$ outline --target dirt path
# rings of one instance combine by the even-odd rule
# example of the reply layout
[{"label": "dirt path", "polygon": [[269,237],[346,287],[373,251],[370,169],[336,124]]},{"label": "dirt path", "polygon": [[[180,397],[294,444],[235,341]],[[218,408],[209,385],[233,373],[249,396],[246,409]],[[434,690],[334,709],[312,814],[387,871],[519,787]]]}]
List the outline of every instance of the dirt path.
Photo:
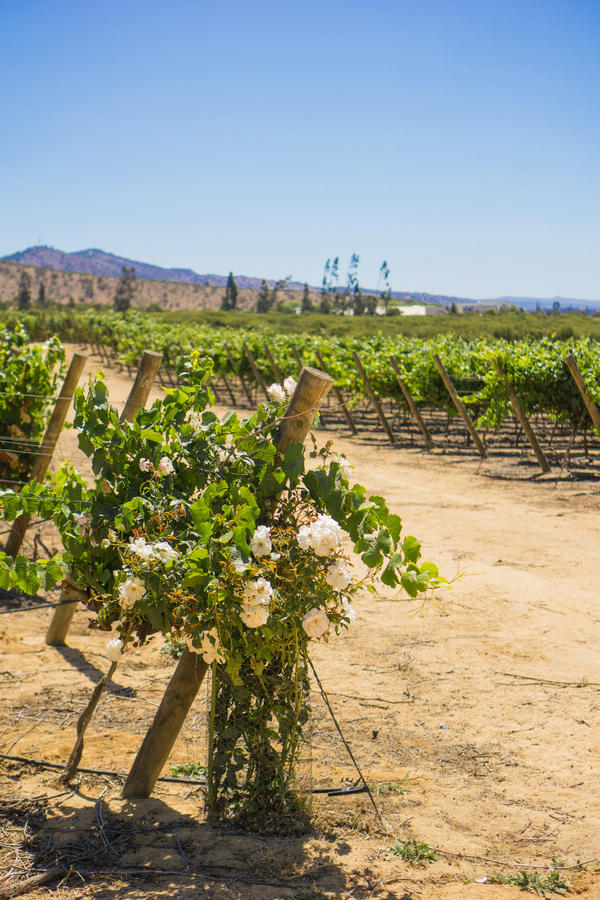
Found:
[{"label": "dirt path", "polygon": [[[5,761],[1,766],[6,864],[14,863],[14,847],[21,843],[23,859],[50,866],[54,847],[72,845],[80,869],[155,866],[177,874],[138,878],[134,875],[71,877],[53,896],[68,898],[314,898],[506,898],[523,896],[518,888],[488,883],[493,873],[513,871],[521,864],[543,868],[558,859],[571,866],[600,857],[599,705],[600,701],[600,618],[596,586],[600,581],[600,481],[530,481],[515,477],[494,478],[494,462],[390,448],[380,441],[340,438],[339,447],[355,467],[356,479],[384,497],[446,575],[464,574],[451,590],[424,605],[382,593],[356,601],[357,622],[348,634],[314,650],[314,659],[344,733],[375,792],[388,832],[377,824],[365,795],[315,801],[317,828],[314,835],[274,837],[222,833],[204,823],[199,789],[162,784],[154,799],[133,804],[120,801],[118,779],[85,775],[79,794],[43,799],[59,792],[52,773]],[[45,610],[0,618],[4,658],[0,677],[2,752],[63,762],[73,745],[75,720],[106,663],[102,654],[106,637],[87,628],[88,614],[77,612],[67,649],[45,648],[42,635],[50,615]],[[115,684],[90,728],[82,765],[123,771],[128,769],[174,664],[155,641],[122,661]],[[316,694],[312,776],[316,785],[355,779],[355,771]],[[202,759],[205,696],[200,697],[173,755],[173,762]],[[442,851],[434,864],[420,870],[389,854],[395,838],[414,838]],[[600,897],[600,869],[593,865],[563,875],[587,897]],[[124,401],[130,379],[110,374],[110,396]],[[58,456],[77,457],[72,431],[62,436]],[[30,810],[30,839],[22,842],[27,798],[40,798]],[[45,887],[27,896],[50,896]]]}]

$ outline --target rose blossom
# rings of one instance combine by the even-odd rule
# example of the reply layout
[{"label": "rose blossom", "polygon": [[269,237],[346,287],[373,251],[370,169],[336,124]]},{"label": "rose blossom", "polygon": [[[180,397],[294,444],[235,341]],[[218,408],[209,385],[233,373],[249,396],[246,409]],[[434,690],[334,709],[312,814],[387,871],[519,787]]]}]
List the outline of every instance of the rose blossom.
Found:
[{"label": "rose blossom", "polygon": [[139,467],[141,471],[147,473],[151,471],[153,467],[151,461],[145,458],[141,458],[139,463]]},{"label": "rose blossom", "polygon": [[174,468],[172,463],[169,457],[165,456],[161,458],[161,459],[157,468],[158,472],[163,476],[168,476],[174,472]]},{"label": "rose blossom", "polygon": [[133,577],[119,585],[117,589],[120,603],[124,608],[128,609],[133,607],[137,601],[142,599],[146,592],[146,586],[144,580],[138,577]]},{"label": "rose blossom", "polygon": [[250,628],[255,628],[266,624],[268,620],[270,613],[268,606],[264,605],[243,605],[240,614],[243,623]]},{"label": "rose blossom", "polygon": [[343,590],[351,583],[352,579],[351,573],[342,560],[336,560],[327,568],[325,575],[326,582],[332,587],[339,590]]},{"label": "rose blossom", "polygon": [[289,376],[283,381],[283,386],[289,398],[292,396],[297,385],[297,383],[293,377]]},{"label": "rose blossom", "polygon": [[244,604],[248,606],[267,605],[273,593],[273,589],[269,581],[262,577],[254,581],[248,582],[244,589]]},{"label": "rose blossom", "polygon": [[330,515],[320,514],[316,520],[308,525],[301,526],[298,532],[297,538],[299,546],[304,550],[312,548],[318,556],[329,556],[336,552],[340,545],[343,531],[337,522]]},{"label": "rose blossom", "polygon": [[307,635],[311,638],[317,639],[323,636],[328,630],[330,625],[330,621],[324,611],[313,607],[302,619],[302,626]]},{"label": "rose blossom", "polygon": [[266,526],[258,526],[255,531],[249,545],[254,555],[258,558],[268,555],[272,549],[272,544],[270,538],[270,528]]},{"label": "rose blossom", "polygon": [[150,561],[154,554],[154,549],[152,545],[146,542],[145,538],[137,538],[137,539],[129,544],[128,549],[129,551],[145,561]]},{"label": "rose blossom", "polygon": [[111,662],[118,662],[121,656],[124,644],[122,640],[115,638],[108,641],[106,645],[106,655]]},{"label": "rose blossom", "polygon": [[277,403],[281,405],[285,402],[286,398],[286,393],[283,387],[276,383],[272,383],[267,389],[267,393],[270,400]]},{"label": "rose blossom", "polygon": [[177,559],[179,555],[177,551],[172,548],[168,542],[160,541],[154,545],[154,555],[159,558],[161,562],[165,563],[171,560]]}]

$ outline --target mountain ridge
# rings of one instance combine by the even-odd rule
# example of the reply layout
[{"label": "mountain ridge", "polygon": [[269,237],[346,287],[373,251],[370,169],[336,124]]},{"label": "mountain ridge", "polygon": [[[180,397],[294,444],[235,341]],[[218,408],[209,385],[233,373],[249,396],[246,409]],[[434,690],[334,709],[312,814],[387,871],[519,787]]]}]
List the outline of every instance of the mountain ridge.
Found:
[{"label": "mountain ridge", "polygon": [[[179,267],[163,267],[131,259],[94,248],[71,252],[65,252],[46,245],[38,245],[4,256],[1,261],[90,275],[117,277],[121,275],[123,266],[135,267],[138,279],[173,283],[222,287],[227,283],[227,276],[210,273],[200,275],[189,268]],[[392,291],[394,299],[431,304],[439,304],[447,308],[454,303],[460,306],[477,309],[505,304],[518,306],[528,312],[537,308],[550,309],[557,303],[564,309],[600,310],[600,300],[585,300],[561,297],[541,298],[505,296],[487,299],[474,299],[455,296],[422,292]],[[260,289],[263,279],[244,275],[235,275],[239,289],[256,290]],[[303,290],[304,283],[290,280],[285,286],[290,290]],[[272,279],[265,279],[272,288],[276,282]],[[365,288],[363,293],[377,293]]]}]

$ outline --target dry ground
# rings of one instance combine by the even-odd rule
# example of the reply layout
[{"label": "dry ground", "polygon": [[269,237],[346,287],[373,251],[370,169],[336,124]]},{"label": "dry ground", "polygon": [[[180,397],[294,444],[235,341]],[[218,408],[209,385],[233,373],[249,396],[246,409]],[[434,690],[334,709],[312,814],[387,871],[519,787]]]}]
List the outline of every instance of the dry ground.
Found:
[{"label": "dry ground", "polygon": [[[494,873],[514,871],[521,865],[543,869],[557,859],[574,868],[563,876],[586,898],[600,897],[600,799],[599,754],[600,652],[597,586],[600,581],[600,480],[535,479],[535,468],[502,462],[502,472],[469,456],[392,449],[379,440],[339,438],[339,447],[354,465],[356,479],[385,498],[445,574],[464,573],[452,589],[424,605],[380,593],[357,601],[357,622],[348,634],[314,649],[314,660],[345,734],[373,789],[386,827],[376,821],[366,795],[314,800],[315,831],[308,835],[274,836],[223,832],[205,823],[201,788],[163,783],[150,801],[120,801],[118,777],[85,775],[76,793],[62,793],[54,772],[0,760],[1,890],[33,865],[50,867],[59,854],[73,862],[74,870],[58,887],[58,880],[27,895],[33,898],[192,898],[270,900],[277,898],[412,898],[490,900],[523,896],[519,888],[489,883]],[[0,618],[3,661],[0,669],[2,752],[64,763],[72,746],[76,719],[107,663],[102,653],[107,637],[88,629],[88,613],[77,612],[66,648],[47,648],[42,639],[51,614],[40,610]],[[127,772],[174,665],[156,640],[125,659],[89,730],[82,765]],[[316,695],[313,784],[336,785],[355,778],[355,771]],[[202,759],[206,697],[202,694],[173,753],[172,762]],[[438,849],[438,861],[421,870],[389,854],[394,840],[413,837]],[[130,385],[126,378],[110,376],[111,397],[123,401]],[[57,456],[76,458],[75,434],[64,432]],[[163,873],[134,874],[145,867],[167,870]]]}]

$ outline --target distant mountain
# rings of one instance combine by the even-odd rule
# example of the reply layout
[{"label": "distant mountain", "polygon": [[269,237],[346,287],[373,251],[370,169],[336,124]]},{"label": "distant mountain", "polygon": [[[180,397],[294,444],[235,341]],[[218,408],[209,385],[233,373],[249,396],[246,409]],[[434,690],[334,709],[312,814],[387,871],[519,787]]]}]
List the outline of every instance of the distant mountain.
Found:
[{"label": "distant mountain", "polygon": [[[68,253],[46,246],[37,246],[3,257],[3,261],[92,275],[117,277],[121,275],[123,266],[135,267],[138,278],[144,280],[218,286],[225,286],[228,276],[211,274],[199,274],[188,268],[166,268],[122,257],[97,249],[89,249]],[[560,297],[546,298],[516,297],[508,296],[485,300],[479,300],[418,292],[396,292],[391,295],[396,299],[406,302],[437,304],[448,307],[454,304],[461,309],[480,311],[488,307],[515,306],[530,311],[540,308],[549,311],[559,303],[561,311],[580,310],[596,311],[600,309],[600,300],[584,300]],[[241,275],[235,275],[236,283],[242,289],[256,290],[260,288],[263,279]],[[304,284],[300,282],[287,282],[287,289],[301,290]],[[266,280],[271,287],[275,285],[275,280]],[[364,288],[365,293],[375,293]]]},{"label": "distant mountain", "polygon": [[[224,287],[227,281],[227,276],[211,274],[202,275],[185,268],[166,268],[122,257],[97,249],[89,249],[68,253],[46,246],[37,246],[3,257],[3,261],[11,262],[79,273],[117,277],[121,275],[123,266],[135,267],[137,278],[146,280],[165,281],[192,284],[206,284]],[[236,275],[236,284],[243,289],[259,289],[263,279],[240,275]],[[297,282],[287,284],[290,289],[300,289],[304,286]],[[275,281],[269,281],[270,286],[274,285]]]}]

